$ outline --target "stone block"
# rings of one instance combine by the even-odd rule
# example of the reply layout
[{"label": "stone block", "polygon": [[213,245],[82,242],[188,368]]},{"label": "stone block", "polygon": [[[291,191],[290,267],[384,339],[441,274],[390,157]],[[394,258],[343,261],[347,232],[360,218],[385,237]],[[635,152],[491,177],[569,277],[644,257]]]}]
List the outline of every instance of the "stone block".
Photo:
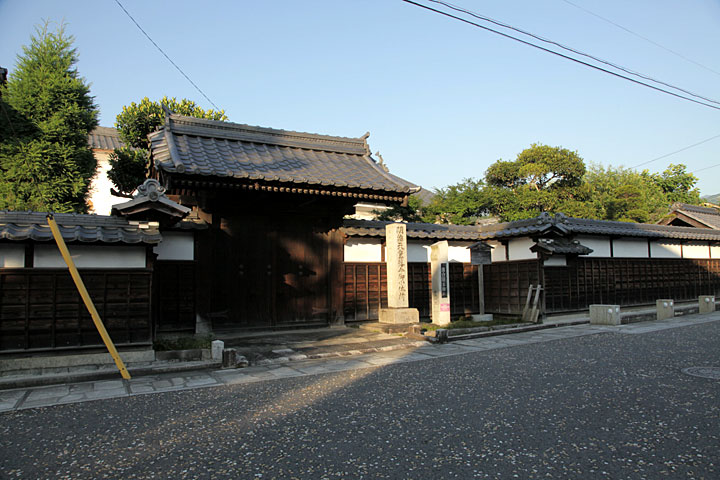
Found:
[{"label": "stone block", "polygon": [[656,302],[657,313],[656,320],[662,320],[672,318],[674,317],[674,301],[671,299],[658,299]]},{"label": "stone block", "polygon": [[224,342],[220,340],[215,340],[211,342],[211,356],[212,360],[217,361],[222,361],[223,355],[224,346]]},{"label": "stone block", "polygon": [[699,296],[699,314],[711,313],[715,312],[715,296],[709,295]]},{"label": "stone block", "polygon": [[470,315],[471,320],[475,322],[488,322],[493,320],[493,314],[472,314],[474,315]]},{"label": "stone block", "polygon": [[621,325],[620,310],[620,305],[594,304],[596,305],[590,305],[590,323],[597,325]]},{"label": "stone block", "polygon": [[419,311],[414,308],[381,308],[379,314],[379,323],[400,324],[404,324],[419,323]]},{"label": "stone block", "polygon": [[386,253],[387,275],[387,289],[388,307],[393,308],[407,308],[409,304],[407,258],[406,227],[405,223],[393,223],[386,225]]}]

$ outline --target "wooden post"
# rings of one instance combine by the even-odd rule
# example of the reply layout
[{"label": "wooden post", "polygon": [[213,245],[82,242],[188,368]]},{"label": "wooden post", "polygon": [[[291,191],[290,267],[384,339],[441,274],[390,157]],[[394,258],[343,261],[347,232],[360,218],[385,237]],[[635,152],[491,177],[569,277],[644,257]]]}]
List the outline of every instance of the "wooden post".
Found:
[{"label": "wooden post", "polygon": [[131,378],[110,337],[106,330],[91,298],[82,280],[66,245],[59,229],[52,215],[48,215],[47,219],[54,238],[69,270],[74,282],[85,305],[92,318],[95,325],[123,378],[127,380]]}]

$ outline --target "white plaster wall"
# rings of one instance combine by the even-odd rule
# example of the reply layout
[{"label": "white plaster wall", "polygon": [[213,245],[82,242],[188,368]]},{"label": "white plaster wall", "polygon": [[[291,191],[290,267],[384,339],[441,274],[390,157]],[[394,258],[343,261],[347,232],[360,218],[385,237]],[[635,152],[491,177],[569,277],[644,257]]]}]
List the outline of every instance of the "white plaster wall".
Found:
[{"label": "white plaster wall", "polygon": [[711,258],[716,259],[716,258],[720,258],[720,246],[712,246],[711,249]]},{"label": "white plaster wall", "polygon": [[382,254],[382,242],[380,239],[368,238],[349,238],[344,246],[344,262],[380,262]]},{"label": "white plaster wall", "polygon": [[469,247],[473,243],[463,242],[450,242],[448,253],[448,262],[471,263],[471,253]]},{"label": "white plaster wall", "polygon": [[614,257],[648,258],[648,245],[646,239],[615,239],[613,242],[613,251]]},{"label": "white plaster wall", "polygon": [[25,245],[14,245],[2,244],[0,247],[0,268],[23,268],[25,259]]},{"label": "white plaster wall", "polygon": [[95,175],[91,181],[88,200],[88,212],[100,215],[110,215],[112,204],[121,203],[128,200],[110,195],[110,189],[115,187],[106,175],[110,169],[109,158],[109,152],[101,151],[95,151],[94,154],[97,161],[97,167]]},{"label": "white plaster wall", "polygon": [[182,232],[168,232],[162,234],[163,241],[153,248],[154,252],[158,255],[157,260],[194,260],[194,237],[192,233]]},{"label": "white plaster wall", "polygon": [[677,243],[666,242],[658,241],[651,241],[651,258],[681,258],[681,245]]},{"label": "white plaster wall", "polygon": [[706,259],[710,258],[710,252],[709,247],[707,243],[697,243],[693,244],[687,244],[683,245],[683,258],[696,259]]},{"label": "white plaster wall", "polygon": [[537,259],[537,254],[531,251],[530,248],[536,244],[528,237],[511,238],[508,243],[509,261],[520,260]]},{"label": "white plaster wall", "polygon": [[593,252],[586,256],[593,257],[611,257],[610,241],[608,238],[587,236],[577,236],[575,239],[581,244],[593,250]]},{"label": "white plaster wall", "polygon": [[[94,246],[74,245],[68,247],[77,268],[146,268],[146,251],[144,247]],[[56,245],[36,245],[34,252],[34,268],[65,268],[66,265]]]},{"label": "white plaster wall", "polygon": [[498,262],[506,262],[506,251],[505,246],[501,243],[494,240],[490,240],[486,242],[490,246],[494,247],[491,251],[491,260],[493,263]]},{"label": "white plaster wall", "polygon": [[567,261],[565,255],[554,255],[544,260],[544,266],[550,267],[563,266],[567,266]]},{"label": "white plaster wall", "polygon": [[433,242],[426,242],[408,241],[407,246],[407,254],[408,262],[430,263],[431,250],[431,246]]}]

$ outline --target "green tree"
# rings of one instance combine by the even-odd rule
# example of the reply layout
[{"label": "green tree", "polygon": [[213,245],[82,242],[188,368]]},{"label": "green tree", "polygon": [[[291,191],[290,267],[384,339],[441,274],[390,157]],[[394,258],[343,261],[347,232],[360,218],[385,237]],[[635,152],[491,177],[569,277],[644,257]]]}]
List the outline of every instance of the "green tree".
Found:
[{"label": "green tree", "polygon": [[675,165],[671,164],[660,174],[655,174],[649,175],[652,179],[662,190],[670,204],[677,202],[692,204],[698,204],[702,203],[699,190],[694,186],[698,183],[698,178],[686,171],[686,166],[682,164]]},{"label": "green tree", "polygon": [[540,144],[534,144],[517,155],[516,161],[507,161],[499,160],[489,167],[484,177],[487,187],[483,189],[484,203],[488,212],[506,221],[533,217],[542,212],[570,211],[572,215],[586,213],[586,208],[582,204],[587,198],[589,192],[584,186],[582,181],[586,168],[583,160],[577,153],[561,147],[552,147]]},{"label": "green tree", "polygon": [[117,115],[115,124],[121,138],[127,146],[121,149],[116,149],[109,157],[111,168],[108,173],[108,177],[121,193],[128,195],[147,178],[149,144],[148,135],[164,124],[165,115],[163,105],[171,111],[182,115],[206,119],[226,121],[227,117],[224,110],[216,111],[211,109],[205,110],[192,101],[187,99],[179,100],[165,96],[158,101],[151,101],[147,96],[138,103],[133,102],[128,106],[123,107],[122,112]]},{"label": "green tree", "polygon": [[83,212],[87,210],[86,199],[90,182],[95,172],[96,162],[87,142],[88,133],[97,125],[98,112],[88,85],[75,68],[78,53],[72,46],[74,39],[65,33],[65,27],[62,23],[55,32],[49,31],[49,22],[42,27],[38,27],[28,46],[23,46],[23,54],[18,56],[15,70],[11,72],[7,84],[1,87],[0,136],[0,209],[66,212]]},{"label": "green tree", "polygon": [[487,208],[487,200],[484,181],[477,179],[467,178],[457,184],[436,190],[435,196],[429,205],[425,208],[423,220],[436,223],[463,224],[474,224],[479,217],[485,215]]}]

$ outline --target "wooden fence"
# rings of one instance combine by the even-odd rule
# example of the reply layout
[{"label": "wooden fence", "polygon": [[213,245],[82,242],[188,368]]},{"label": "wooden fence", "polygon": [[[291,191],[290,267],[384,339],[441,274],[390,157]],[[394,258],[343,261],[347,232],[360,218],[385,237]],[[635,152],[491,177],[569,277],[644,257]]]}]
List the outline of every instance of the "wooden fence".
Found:
[{"label": "wooden fence", "polygon": [[[379,318],[379,309],[387,307],[387,271],[385,263],[344,263],[344,316],[346,322],[375,321]],[[451,314],[455,316],[479,313],[478,277],[477,267],[469,264],[450,263],[450,280]],[[430,265],[426,263],[408,263],[409,307],[417,308],[422,319],[429,319],[431,311],[431,276]]]},{"label": "wooden fence", "polygon": [[[103,346],[102,341],[78,293],[70,275],[66,269],[1,269],[0,274],[0,351],[20,351]],[[81,276],[115,345],[148,344],[152,338],[151,298],[152,274],[151,270],[81,270]]]}]

